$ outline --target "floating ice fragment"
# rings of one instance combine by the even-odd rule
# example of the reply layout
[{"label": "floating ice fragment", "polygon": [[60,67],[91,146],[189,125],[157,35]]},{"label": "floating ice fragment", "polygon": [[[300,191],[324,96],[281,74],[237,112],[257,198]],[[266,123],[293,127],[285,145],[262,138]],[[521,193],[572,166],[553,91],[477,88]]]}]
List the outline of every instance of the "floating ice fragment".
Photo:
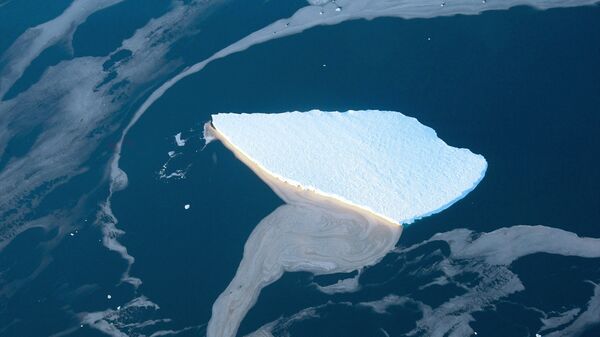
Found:
[{"label": "floating ice fragment", "polygon": [[107,296],[107,300],[108,298],[110,300],[112,297],[109,293]]},{"label": "floating ice fragment", "polygon": [[184,207],[184,209],[188,210],[190,208],[190,204],[185,204]]},{"label": "floating ice fragment", "polygon": [[181,132],[175,135],[175,139],[177,146],[181,146],[179,147],[185,146],[186,140],[181,138]]}]

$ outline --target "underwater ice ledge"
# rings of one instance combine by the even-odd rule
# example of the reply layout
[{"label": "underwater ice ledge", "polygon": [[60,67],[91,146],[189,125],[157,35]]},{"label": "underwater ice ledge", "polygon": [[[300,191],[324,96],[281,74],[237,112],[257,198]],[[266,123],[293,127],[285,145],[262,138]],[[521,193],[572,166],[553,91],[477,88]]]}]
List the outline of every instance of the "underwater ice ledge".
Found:
[{"label": "underwater ice ledge", "polygon": [[415,220],[444,210],[473,190],[485,175],[487,164],[483,156],[474,154],[467,149],[451,147],[438,138],[434,130],[398,112],[372,110],[340,112],[327,112],[312,110],[307,112],[291,112],[276,114],[217,114],[212,116],[212,121],[205,124],[204,135],[207,143],[214,139],[218,139],[267,184],[287,203],[331,204],[337,207],[347,208],[390,224],[410,224]]}]

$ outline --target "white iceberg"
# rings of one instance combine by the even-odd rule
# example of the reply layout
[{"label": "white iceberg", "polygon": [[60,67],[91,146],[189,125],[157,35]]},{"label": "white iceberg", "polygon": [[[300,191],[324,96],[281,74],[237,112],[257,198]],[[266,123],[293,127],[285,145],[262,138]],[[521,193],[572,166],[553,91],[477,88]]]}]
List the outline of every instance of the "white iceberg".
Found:
[{"label": "white iceberg", "polygon": [[215,136],[265,180],[287,202],[294,203],[276,185],[283,183],[287,186],[370,213],[395,224],[408,224],[419,218],[441,211],[463,197],[475,187],[485,174],[487,163],[483,156],[474,154],[467,149],[451,147],[438,138],[434,130],[421,124],[415,119],[397,112],[372,110],[340,112],[327,112],[313,110],[306,112],[292,112],[276,114],[243,114],[221,113],[212,116],[212,123],[205,128],[205,139]]}]

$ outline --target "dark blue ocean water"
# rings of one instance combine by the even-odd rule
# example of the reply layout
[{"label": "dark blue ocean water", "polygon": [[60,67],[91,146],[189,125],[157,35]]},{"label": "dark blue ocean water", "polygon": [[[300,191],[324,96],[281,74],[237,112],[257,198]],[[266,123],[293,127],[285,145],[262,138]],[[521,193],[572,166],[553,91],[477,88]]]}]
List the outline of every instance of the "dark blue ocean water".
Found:
[{"label": "dark blue ocean water", "polygon": [[[480,233],[517,225],[546,225],[590,237],[600,237],[600,132],[600,7],[594,7],[538,11],[525,7],[473,16],[410,20],[386,18],[315,28],[298,35],[272,41],[210,64],[206,69],[178,83],[150,108],[125,138],[120,166],[129,175],[129,187],[113,196],[113,211],[125,233],[120,240],[136,260],[130,273],[144,281],[139,290],[118,281],[127,264],[116,254],[107,252],[100,240],[99,228],[82,223],[75,240],[68,237],[49,248],[44,243],[60,233],[32,229],[17,237],[0,255],[5,280],[30,276],[41,263],[49,265],[0,306],[3,336],[47,336],[77,324],[72,314],[122,305],[141,293],[160,306],[160,317],[172,319],[171,328],[195,327],[189,335],[203,334],[213,302],[232,278],[241,259],[244,244],[255,225],[283,202],[261,181],[218,142],[203,149],[202,125],[218,112],[277,112],[317,108],[322,110],[379,109],[400,111],[435,129],[449,145],[468,148],[487,157],[489,167],[485,178],[470,195],[445,211],[407,226],[398,244],[400,248],[419,243],[437,233],[463,227]],[[445,243],[430,243],[411,253],[393,254],[361,275],[362,290],[350,294],[326,295],[316,291],[311,282],[334,283],[341,275],[314,278],[306,273],[291,273],[265,289],[241,326],[240,335],[252,332],[266,323],[318,305],[320,319],[307,319],[285,329],[293,336],[384,336],[381,328],[394,337],[410,332],[422,315],[413,303],[391,309],[387,315],[347,304],[370,301],[392,294],[405,295],[434,307],[465,292],[455,284],[420,289],[440,275],[423,271],[440,261],[434,251],[449,252]],[[534,336],[540,327],[540,313],[530,308],[560,312],[576,307],[584,309],[594,290],[585,280],[600,282],[600,260],[535,253],[513,263],[509,269],[520,277],[526,290],[492,302],[474,314],[473,328],[481,336]],[[249,4],[245,11],[219,10],[197,27],[199,32],[180,42],[170,53],[193,63],[269,22],[292,13],[299,3],[273,4],[259,16]],[[96,14],[73,35],[74,54],[49,51],[13,91],[25,90],[48,66],[68,57],[108,54],[127,32],[168,9],[155,2],[100,42],[90,40],[103,34],[99,28],[113,25],[112,19],[142,5],[130,0],[117,7]],[[44,204],[49,208],[77,201],[78,186],[90,186],[84,181],[102,177],[100,168],[80,177],[81,181]],[[180,154],[168,163],[169,170],[187,169],[186,179],[159,179],[159,172],[171,150]],[[71,331],[68,336],[101,336],[99,332],[86,326]],[[460,283],[476,285],[480,276],[465,269]],[[188,143],[177,148],[173,136],[181,131]],[[598,325],[589,327],[583,336],[600,336]],[[14,40],[22,26],[9,23]],[[46,19],[30,16],[28,26]],[[131,321],[153,318],[142,313]],[[100,189],[95,197],[104,198],[106,189]],[[96,210],[91,205],[86,216],[92,217]],[[106,156],[110,144],[98,153]],[[0,39],[0,50],[9,43]],[[49,10],[60,12],[59,3]],[[429,257],[414,264],[422,254]]]}]

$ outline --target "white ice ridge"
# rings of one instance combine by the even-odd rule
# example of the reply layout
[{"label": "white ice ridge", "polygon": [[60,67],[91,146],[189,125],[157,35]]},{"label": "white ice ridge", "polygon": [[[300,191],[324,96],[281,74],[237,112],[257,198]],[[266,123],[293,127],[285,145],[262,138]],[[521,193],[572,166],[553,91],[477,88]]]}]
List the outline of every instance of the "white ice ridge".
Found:
[{"label": "white ice ridge", "polygon": [[449,146],[437,136],[434,130],[421,124],[415,119],[397,112],[372,110],[340,112],[327,112],[312,110],[307,112],[292,112],[276,114],[217,114],[212,116],[212,124],[219,138],[229,143],[264,171],[281,181],[375,214],[393,223],[404,224],[445,209],[474,189],[485,173],[487,164],[483,156],[474,154],[469,150]]}]

